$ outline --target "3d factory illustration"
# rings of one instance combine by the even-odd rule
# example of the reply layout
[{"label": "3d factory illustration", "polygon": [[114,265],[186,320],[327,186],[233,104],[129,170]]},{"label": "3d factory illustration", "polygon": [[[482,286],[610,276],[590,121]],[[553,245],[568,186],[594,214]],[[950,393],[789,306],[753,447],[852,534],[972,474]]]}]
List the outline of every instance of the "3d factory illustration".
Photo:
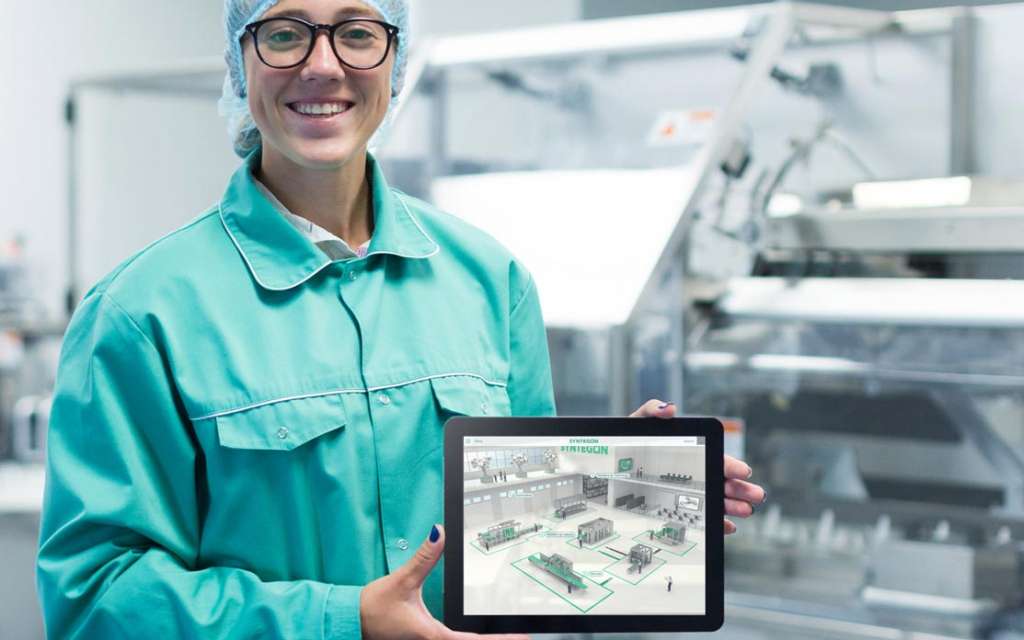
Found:
[{"label": "3d factory illustration", "polygon": [[[635,438],[535,438],[528,442],[505,443],[508,439],[495,437],[465,449],[464,471],[465,609],[467,614],[577,614],[581,615],[656,614],[684,611],[702,612],[704,605],[704,499],[705,474],[702,443],[655,443]],[[672,590],[665,588],[670,574],[673,578]]]}]

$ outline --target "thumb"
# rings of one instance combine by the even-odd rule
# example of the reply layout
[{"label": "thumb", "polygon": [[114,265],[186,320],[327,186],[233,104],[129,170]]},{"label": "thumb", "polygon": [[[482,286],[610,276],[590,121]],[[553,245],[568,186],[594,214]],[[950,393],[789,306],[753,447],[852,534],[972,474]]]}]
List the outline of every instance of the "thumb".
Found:
[{"label": "thumb", "polygon": [[441,556],[444,548],[445,538],[443,527],[435,524],[428,537],[421,545],[412,558],[399,569],[402,579],[410,589],[420,587]]}]

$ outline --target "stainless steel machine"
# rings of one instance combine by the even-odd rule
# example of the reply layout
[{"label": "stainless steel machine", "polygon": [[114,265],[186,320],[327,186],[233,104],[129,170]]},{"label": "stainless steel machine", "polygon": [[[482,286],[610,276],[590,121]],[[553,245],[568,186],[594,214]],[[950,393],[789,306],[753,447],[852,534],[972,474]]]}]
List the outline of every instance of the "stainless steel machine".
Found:
[{"label": "stainless steel machine", "polygon": [[421,57],[412,90],[381,153],[400,186],[491,231],[522,257],[537,279],[546,313],[559,408],[565,414],[624,413],[650,396],[675,400],[686,413],[728,417],[742,427],[733,435],[771,498],[727,543],[727,638],[1024,638],[1022,543],[1024,539],[1024,192],[1015,180],[978,174],[978,17],[963,8],[893,13],[780,2],[771,6],[622,19],[445,40]]}]

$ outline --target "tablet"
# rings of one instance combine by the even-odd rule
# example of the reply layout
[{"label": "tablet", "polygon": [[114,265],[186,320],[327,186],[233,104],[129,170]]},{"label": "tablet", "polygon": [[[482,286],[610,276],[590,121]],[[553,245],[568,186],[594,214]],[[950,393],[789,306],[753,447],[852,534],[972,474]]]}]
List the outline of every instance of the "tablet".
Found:
[{"label": "tablet", "polygon": [[713,418],[455,418],[445,424],[445,624],[455,630],[483,633],[566,633],[715,631],[723,622],[723,461],[722,424]]}]

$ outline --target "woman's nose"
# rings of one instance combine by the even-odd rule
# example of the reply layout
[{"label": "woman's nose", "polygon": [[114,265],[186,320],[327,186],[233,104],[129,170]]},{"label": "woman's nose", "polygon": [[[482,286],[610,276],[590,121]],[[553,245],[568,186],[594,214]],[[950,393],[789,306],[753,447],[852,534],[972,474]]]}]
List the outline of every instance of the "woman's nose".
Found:
[{"label": "woman's nose", "polygon": [[303,67],[302,74],[306,77],[344,77],[345,71],[333,49],[328,34],[321,32],[315,36],[313,49]]}]

